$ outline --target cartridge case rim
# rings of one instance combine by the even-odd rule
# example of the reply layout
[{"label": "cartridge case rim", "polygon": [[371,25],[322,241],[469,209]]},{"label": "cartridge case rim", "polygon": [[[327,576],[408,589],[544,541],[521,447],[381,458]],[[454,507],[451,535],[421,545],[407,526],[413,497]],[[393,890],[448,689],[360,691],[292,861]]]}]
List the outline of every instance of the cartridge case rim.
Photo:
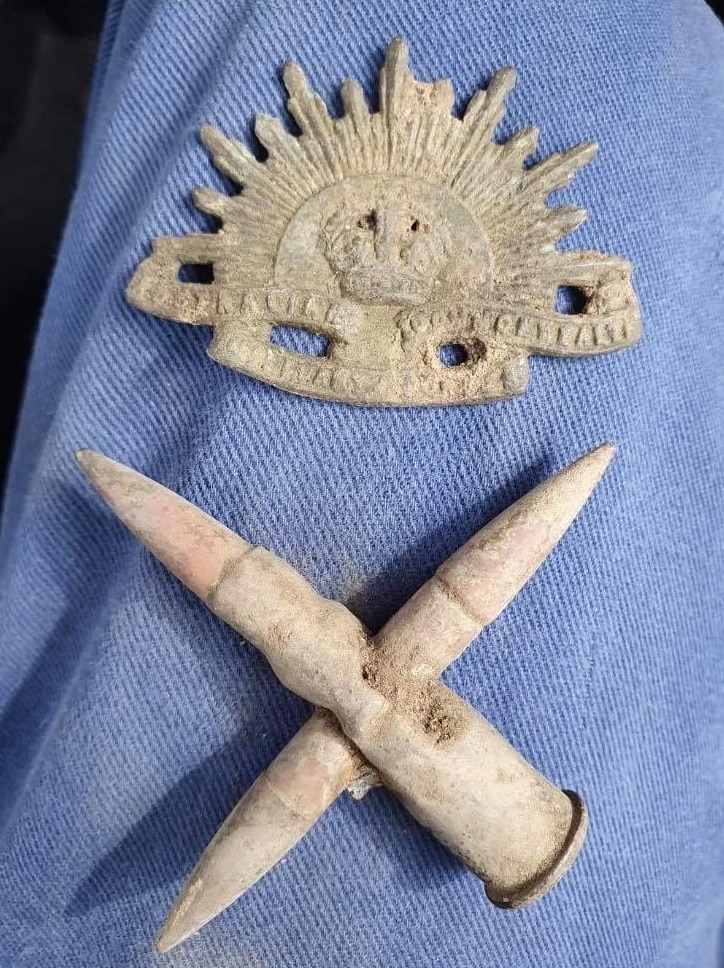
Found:
[{"label": "cartridge case rim", "polygon": [[532,880],[523,884],[519,889],[512,893],[497,893],[493,885],[485,884],[486,897],[497,907],[507,909],[517,909],[528,905],[536,901],[553,888],[567,872],[577,857],[584,843],[588,827],[588,813],[585,803],[575,791],[563,790],[562,792],[572,801],[573,811],[570,830],[562,846],[561,851],[553,864]]}]

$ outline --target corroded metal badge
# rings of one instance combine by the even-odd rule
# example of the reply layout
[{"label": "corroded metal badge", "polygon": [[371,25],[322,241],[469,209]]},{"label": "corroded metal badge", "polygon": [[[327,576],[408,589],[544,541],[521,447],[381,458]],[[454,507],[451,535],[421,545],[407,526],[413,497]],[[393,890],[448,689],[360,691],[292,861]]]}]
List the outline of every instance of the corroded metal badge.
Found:
[{"label": "corroded metal badge", "polygon": [[231,197],[207,188],[194,192],[195,205],[223,221],[218,233],[155,239],[152,255],[139,265],[126,292],[133,306],[169,319],[215,327],[209,355],[218,362],[295,393],[359,404],[412,405],[488,402],[518,395],[527,388],[529,354],[580,356],[623,348],[640,338],[641,324],[628,260],[591,251],[557,251],[556,242],[583,222],[586,212],[572,205],[546,206],[547,196],[568,184],[578,168],[593,159],[597,146],[586,142],[526,168],[523,163],[536,146],[537,128],[523,129],[500,145],[493,138],[516,74],[509,67],[496,72],[488,87],[474,95],[461,118],[454,116],[452,82],[419,83],[407,67],[407,48],[399,38],[390,45],[380,76],[379,111],[370,113],[359,84],[348,79],[342,86],[343,117],[331,118],[322,99],[310,90],[300,66],[287,64],[284,73],[289,109],[302,133],[293,136],[275,119],[258,115],[254,131],[269,154],[263,163],[240,143],[207,126],[200,133],[220,170],[244,187],[242,193]]}]

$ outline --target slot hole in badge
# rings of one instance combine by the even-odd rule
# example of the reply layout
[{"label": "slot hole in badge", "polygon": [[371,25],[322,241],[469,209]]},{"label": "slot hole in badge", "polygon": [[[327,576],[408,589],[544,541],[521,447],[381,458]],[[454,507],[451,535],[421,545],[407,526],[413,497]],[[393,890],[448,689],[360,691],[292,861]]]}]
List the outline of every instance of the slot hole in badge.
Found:
[{"label": "slot hole in badge", "polygon": [[178,280],[183,283],[188,283],[208,285],[214,283],[214,270],[213,263],[184,263],[180,265],[178,273]]},{"label": "slot hole in badge", "polygon": [[584,313],[588,302],[588,294],[579,287],[566,285],[558,287],[556,294],[555,305],[555,311],[560,314],[567,315],[580,315]]},{"label": "slot hole in badge", "polygon": [[272,344],[300,355],[315,357],[326,357],[329,346],[329,339],[321,334],[315,333],[298,326],[280,324],[273,327],[270,338]]},{"label": "slot hole in badge", "polygon": [[460,366],[466,363],[470,360],[470,354],[466,347],[458,343],[447,343],[440,346],[438,352],[440,362],[446,367],[455,367]]}]

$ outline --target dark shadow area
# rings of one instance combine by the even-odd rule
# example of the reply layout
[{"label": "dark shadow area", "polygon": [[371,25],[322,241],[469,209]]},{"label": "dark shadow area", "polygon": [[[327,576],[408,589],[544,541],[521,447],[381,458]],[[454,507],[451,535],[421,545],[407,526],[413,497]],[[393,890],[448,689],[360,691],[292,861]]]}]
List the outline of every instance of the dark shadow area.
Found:
[{"label": "dark shadow area", "polygon": [[83,630],[72,610],[66,610],[30,671],[5,708],[0,723],[0,788],[3,792],[0,802],[0,831],[4,826],[9,813],[16,803],[16,794],[23,785],[46,735],[52,728],[52,722],[76,668],[82,657]]},{"label": "dark shadow area", "polygon": [[[64,486],[64,502],[69,520],[84,519],[83,528],[67,529],[70,542],[67,554],[67,560],[87,560],[88,568],[79,581],[69,578],[65,593],[67,606],[53,630],[39,647],[37,656],[25,678],[4,708],[0,717],[0,830],[4,828],[22,797],[22,793],[46,738],[53,733],[53,725],[85,659],[94,646],[94,641],[87,633],[106,608],[105,595],[109,575],[103,546],[97,544],[94,553],[84,541],[86,534],[101,530],[106,513],[104,508],[92,505],[81,493]],[[82,599],[83,609],[77,606]]]},{"label": "dark shadow area", "polygon": [[170,884],[190,873],[201,853],[229,812],[262,770],[266,768],[278,751],[255,736],[251,748],[255,754],[249,758],[249,737],[241,732],[207,758],[172,787],[135,825],[117,846],[104,856],[78,888],[65,913],[79,917],[89,910],[127,896],[135,897],[147,890]]},{"label": "dark shadow area", "polygon": [[0,480],[4,480],[31,348],[75,180],[79,148],[98,38],[106,5],[104,0],[15,0],[0,5],[0,210],[0,256],[4,269],[0,294],[0,317],[4,322],[0,408]]}]

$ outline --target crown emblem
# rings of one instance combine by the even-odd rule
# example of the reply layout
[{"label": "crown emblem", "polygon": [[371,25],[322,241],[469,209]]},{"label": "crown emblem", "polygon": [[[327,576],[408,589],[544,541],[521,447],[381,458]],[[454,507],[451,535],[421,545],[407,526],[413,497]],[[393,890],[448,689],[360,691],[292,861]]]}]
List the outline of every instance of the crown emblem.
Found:
[{"label": "crown emblem", "polygon": [[409,72],[407,47],[399,38],[390,44],[380,76],[379,111],[370,112],[359,85],[350,79],[342,85],[343,116],[331,118],[322,99],[310,90],[300,66],[288,63],[283,72],[290,110],[302,133],[293,136],[276,119],[257,115],[254,131],[269,155],[262,163],[244,146],[206,125],[200,133],[218,168],[244,189],[233,197],[204,187],[194,192],[196,207],[221,219],[219,232],[158,238],[129,283],[127,297],[136,308],[176,321],[215,327],[208,354],[220,363],[295,393],[359,404],[412,405],[488,402],[518,395],[527,389],[529,355],[582,356],[623,348],[639,340],[641,323],[628,260],[591,251],[559,251],[555,244],[584,221],[586,212],[572,205],[546,206],[548,195],[568,185],[576,171],[595,157],[596,145],[585,142],[526,168],[523,163],[536,146],[537,129],[523,129],[501,144],[493,139],[516,74],[504,67],[471,100],[461,118],[454,115],[451,81],[420,82]]},{"label": "crown emblem", "polygon": [[406,199],[391,198],[381,185],[379,195],[372,206],[343,206],[333,213],[323,227],[319,238],[323,252],[338,281],[342,294],[361,303],[400,305],[421,305],[429,298],[437,272],[450,249],[450,239],[443,226],[431,225],[418,215],[418,205]]}]

